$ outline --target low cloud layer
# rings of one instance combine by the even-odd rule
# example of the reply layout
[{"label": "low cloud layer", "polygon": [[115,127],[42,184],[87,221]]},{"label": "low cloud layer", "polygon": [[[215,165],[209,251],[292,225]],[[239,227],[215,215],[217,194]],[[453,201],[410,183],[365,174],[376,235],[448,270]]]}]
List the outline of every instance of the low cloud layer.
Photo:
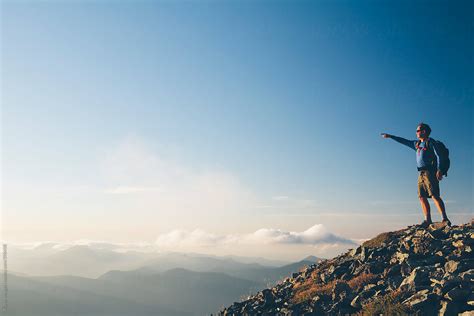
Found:
[{"label": "low cloud layer", "polygon": [[348,239],[332,234],[321,224],[317,224],[302,232],[297,232],[285,231],[278,229],[268,229],[264,228],[258,230],[252,234],[253,239],[265,243],[273,243],[296,244],[308,244],[312,245],[323,244],[354,244],[354,242]]},{"label": "low cloud layer", "polygon": [[331,233],[321,224],[317,224],[304,231],[300,232],[285,231],[280,229],[268,228],[262,228],[250,234],[232,235],[234,234],[223,235],[219,235],[207,232],[201,229],[197,229],[192,231],[180,230],[176,230],[160,235],[156,241],[157,246],[161,248],[202,247],[206,247],[235,244],[250,245],[281,244],[319,245],[323,246],[334,245],[352,245],[356,244],[354,241]]}]

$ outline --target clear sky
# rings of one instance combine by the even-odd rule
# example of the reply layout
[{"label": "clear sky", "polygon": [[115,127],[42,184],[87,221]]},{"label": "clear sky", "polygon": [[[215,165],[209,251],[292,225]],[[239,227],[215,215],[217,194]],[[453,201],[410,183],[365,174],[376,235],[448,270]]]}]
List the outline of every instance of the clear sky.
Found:
[{"label": "clear sky", "polygon": [[[117,242],[156,242],[178,249],[182,240],[192,251],[195,242],[213,252],[225,243],[228,253],[242,245],[241,255],[269,249],[267,255],[286,253],[296,257],[304,253],[333,254],[341,250],[332,244],[337,238],[364,239],[383,231],[397,229],[423,220],[417,198],[415,152],[393,141],[380,138],[381,131],[415,140],[416,125],[422,121],[432,125],[432,137],[443,141],[450,150],[452,165],[449,176],[440,183],[448,214],[456,225],[473,218],[473,148],[474,6],[472,1],[41,1],[1,1],[2,202],[3,238],[12,242],[94,240]],[[247,251],[243,244],[250,244],[260,228],[266,237],[276,238]],[[279,236],[307,237],[282,241]],[[434,219],[440,218],[433,207]]]}]

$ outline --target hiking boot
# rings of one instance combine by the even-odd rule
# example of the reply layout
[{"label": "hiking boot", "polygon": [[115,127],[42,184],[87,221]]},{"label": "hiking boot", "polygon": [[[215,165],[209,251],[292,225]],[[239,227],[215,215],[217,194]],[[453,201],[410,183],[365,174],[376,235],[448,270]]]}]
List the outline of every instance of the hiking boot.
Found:
[{"label": "hiking boot", "polygon": [[443,219],[442,222],[444,224],[446,224],[446,226],[451,226],[452,225],[449,219],[445,218],[447,219]]},{"label": "hiking boot", "polygon": [[434,223],[430,220],[428,221],[429,220],[425,220],[419,225],[424,228],[428,228],[429,226],[430,225]]}]

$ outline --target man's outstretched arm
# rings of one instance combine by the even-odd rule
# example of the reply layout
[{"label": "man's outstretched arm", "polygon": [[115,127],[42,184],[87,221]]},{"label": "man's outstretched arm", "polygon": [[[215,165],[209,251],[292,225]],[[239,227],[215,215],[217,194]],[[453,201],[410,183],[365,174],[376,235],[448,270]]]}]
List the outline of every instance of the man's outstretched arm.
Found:
[{"label": "man's outstretched arm", "polygon": [[404,139],[404,138],[392,135],[385,133],[381,133],[381,136],[384,138],[391,138],[396,141],[404,145],[405,145],[414,150],[416,150],[415,143],[416,141]]}]

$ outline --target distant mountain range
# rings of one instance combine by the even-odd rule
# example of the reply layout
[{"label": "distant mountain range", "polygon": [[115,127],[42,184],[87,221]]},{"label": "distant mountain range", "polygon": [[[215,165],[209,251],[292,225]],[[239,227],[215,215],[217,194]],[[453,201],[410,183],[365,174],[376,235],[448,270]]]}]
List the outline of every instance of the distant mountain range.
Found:
[{"label": "distant mountain range", "polygon": [[[278,267],[288,264],[288,262],[256,258],[232,256],[220,257],[200,254],[178,253],[143,252],[134,250],[119,252],[115,250],[113,245],[75,245],[68,247],[52,243],[47,243],[31,249],[22,249],[14,247],[9,247],[9,264],[13,272],[37,276],[70,275],[95,278],[111,270],[132,270],[147,266],[152,267],[154,271],[160,272],[179,267],[197,271],[214,271],[210,268],[215,267],[216,271],[221,271],[221,266],[230,268],[235,266],[238,270],[243,263],[252,266]],[[314,261],[313,258],[307,261]]]},{"label": "distant mountain range", "polygon": [[[260,263],[252,262],[249,258],[235,257],[216,257],[193,254],[169,253],[165,254],[132,252],[119,253],[109,249],[94,249],[88,246],[75,246],[57,251],[52,251],[46,245],[40,249],[17,251],[14,261],[23,265],[10,264],[11,270],[23,273],[9,273],[9,315],[59,316],[80,315],[100,316],[111,315],[122,316],[158,315],[162,316],[189,315],[209,315],[266,287],[271,286],[291,273],[320,260],[315,257],[308,257],[301,261],[276,267],[263,265],[264,259],[260,259]],[[34,257],[36,254],[36,261],[27,263],[25,259]],[[25,275],[24,272],[35,272],[36,276]],[[83,277],[94,275],[99,277]]]}]

